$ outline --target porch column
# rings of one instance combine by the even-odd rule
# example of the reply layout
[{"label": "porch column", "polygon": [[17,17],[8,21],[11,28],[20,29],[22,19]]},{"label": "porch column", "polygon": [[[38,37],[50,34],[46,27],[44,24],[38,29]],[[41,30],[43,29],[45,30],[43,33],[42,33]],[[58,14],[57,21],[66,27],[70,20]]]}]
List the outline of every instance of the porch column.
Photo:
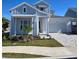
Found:
[{"label": "porch column", "polygon": [[33,36],[34,36],[38,35],[39,31],[39,21],[38,16],[36,11],[36,14],[33,18]]},{"label": "porch column", "polygon": [[11,23],[10,35],[10,36],[14,35],[14,33],[15,27],[14,28],[13,23],[15,25],[14,19],[15,18],[11,16],[11,21],[10,25]]},{"label": "porch column", "polygon": [[49,11],[47,12],[49,12],[47,20],[47,35],[49,35],[49,27],[50,15],[50,4],[48,9]]},{"label": "porch column", "polygon": [[15,29],[15,34],[13,35],[16,35],[16,19],[14,17]]},{"label": "porch column", "polygon": [[36,25],[37,31],[36,35],[40,34],[39,33],[39,18],[37,12],[36,13],[36,23],[37,27]]},{"label": "porch column", "polygon": [[37,23],[37,36],[39,33],[39,18],[38,16]]},{"label": "porch column", "polygon": [[39,33],[39,18],[37,14],[37,11],[36,13],[36,20],[37,24],[36,22],[37,28],[37,36]]},{"label": "porch column", "polygon": [[33,16],[32,19],[32,36],[33,34],[33,22],[34,24],[33,20]]},{"label": "porch column", "polygon": [[49,19],[51,18],[47,18],[47,35],[49,35]]},{"label": "porch column", "polygon": [[41,20],[43,20],[43,34],[48,34],[48,17],[45,17]]}]

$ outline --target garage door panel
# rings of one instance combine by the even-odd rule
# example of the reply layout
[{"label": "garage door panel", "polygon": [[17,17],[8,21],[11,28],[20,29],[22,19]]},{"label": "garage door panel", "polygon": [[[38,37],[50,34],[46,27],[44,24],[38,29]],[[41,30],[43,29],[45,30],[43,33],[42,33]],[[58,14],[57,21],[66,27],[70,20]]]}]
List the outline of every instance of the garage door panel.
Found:
[{"label": "garage door panel", "polygon": [[68,29],[65,28],[67,27],[65,22],[63,21],[56,20],[52,20],[51,22],[50,20],[49,27],[49,32],[55,32],[53,33],[58,32],[64,32]]}]

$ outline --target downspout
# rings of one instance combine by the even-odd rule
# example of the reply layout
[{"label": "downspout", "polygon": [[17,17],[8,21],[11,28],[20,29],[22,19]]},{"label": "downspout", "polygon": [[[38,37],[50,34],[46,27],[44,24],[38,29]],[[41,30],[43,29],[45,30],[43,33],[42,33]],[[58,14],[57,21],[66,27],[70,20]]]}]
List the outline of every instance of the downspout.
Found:
[{"label": "downspout", "polygon": [[48,18],[48,24],[47,31],[47,35],[49,35],[49,26],[50,14],[50,7],[49,5],[49,9]]}]

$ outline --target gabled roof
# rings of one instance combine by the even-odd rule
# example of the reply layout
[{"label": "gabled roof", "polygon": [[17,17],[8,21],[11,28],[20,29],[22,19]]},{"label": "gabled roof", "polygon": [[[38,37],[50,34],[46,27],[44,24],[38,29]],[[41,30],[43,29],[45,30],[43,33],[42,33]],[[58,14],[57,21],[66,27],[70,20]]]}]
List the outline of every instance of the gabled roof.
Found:
[{"label": "gabled roof", "polygon": [[43,0],[40,0],[33,5],[35,5],[42,2],[49,6],[49,4]]},{"label": "gabled roof", "polygon": [[32,6],[29,4],[25,2],[22,3],[10,9],[10,11],[11,11],[23,5],[23,4],[27,5],[32,8],[38,11],[39,12],[46,14],[48,14],[48,13],[41,11],[33,6]]},{"label": "gabled roof", "polygon": [[[68,8],[68,9],[65,14],[64,16],[75,17],[77,17],[77,8]],[[75,15],[72,15],[73,14]]]},{"label": "gabled roof", "polygon": [[69,10],[71,10],[75,12],[77,12],[77,8],[69,8]]}]

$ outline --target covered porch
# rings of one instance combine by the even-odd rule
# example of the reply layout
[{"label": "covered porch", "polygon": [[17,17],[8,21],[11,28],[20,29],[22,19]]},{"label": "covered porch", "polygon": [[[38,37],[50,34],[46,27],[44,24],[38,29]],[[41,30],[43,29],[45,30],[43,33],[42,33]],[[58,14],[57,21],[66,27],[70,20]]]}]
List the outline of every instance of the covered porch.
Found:
[{"label": "covered porch", "polygon": [[21,30],[21,27],[24,23],[25,25],[30,24],[32,26],[32,30],[29,34],[35,35],[44,34],[48,34],[49,33],[48,28],[49,28],[48,25],[49,27],[48,22],[48,17],[44,16],[40,16],[30,15],[16,15],[12,16],[12,18],[11,23],[12,21],[11,25],[11,29],[10,34],[12,35],[16,35],[20,34],[18,35],[26,34],[28,33],[26,33]]},{"label": "covered porch", "polygon": [[[22,30],[22,26],[25,25],[31,25],[32,29],[33,27],[33,19],[34,15],[14,15],[11,17],[12,21],[11,19],[11,24],[10,35],[18,35],[27,34],[27,33]],[[33,28],[32,30],[29,34],[32,34],[33,32]]]}]

